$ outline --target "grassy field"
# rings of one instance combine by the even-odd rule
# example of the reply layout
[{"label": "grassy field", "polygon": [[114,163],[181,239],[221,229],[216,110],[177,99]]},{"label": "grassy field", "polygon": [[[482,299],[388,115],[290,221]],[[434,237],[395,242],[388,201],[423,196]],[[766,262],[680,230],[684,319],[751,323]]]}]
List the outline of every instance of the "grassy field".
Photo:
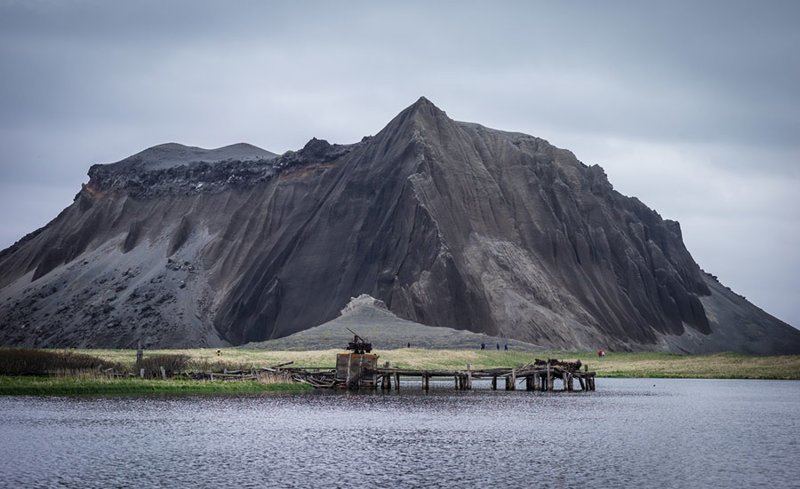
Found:
[{"label": "grassy field", "polygon": [[[401,349],[376,351],[380,356],[380,362],[390,362],[393,366],[422,369],[464,369],[468,363],[475,369],[493,367],[511,367],[531,362],[535,358],[556,358],[568,360],[579,359],[602,377],[693,378],[784,379],[800,379],[800,355],[786,356],[754,356],[731,353],[724,353],[709,355],[682,355],[666,353],[608,353],[600,360],[594,352],[540,352],[536,353],[488,350],[435,350],[405,348]],[[190,356],[190,368],[198,370],[220,369],[224,368],[235,369],[267,366],[290,361],[294,362],[293,366],[306,367],[334,367],[335,355],[342,350],[282,351],[230,348],[222,349],[219,357],[214,349],[168,350],[146,351],[145,356],[152,354],[185,354]],[[78,352],[96,356],[110,362],[131,366],[135,359],[135,350],[78,350]]]},{"label": "grassy field", "polygon": [[[531,352],[486,350],[438,350],[404,348],[376,351],[382,365],[385,361],[402,368],[448,370],[464,370],[468,364],[474,369],[517,366],[531,362],[536,358],[580,359],[601,377],[658,378],[800,379],[800,356],[752,356],[730,353],[697,356],[662,353],[608,353],[603,359],[590,352]],[[34,350],[20,357],[49,356],[60,362],[91,361],[93,366],[88,369],[62,372],[52,375],[52,368],[46,369],[51,375],[0,375],[0,395],[83,395],[202,394],[250,394],[306,391],[312,388],[303,384],[272,383],[257,381],[226,382],[220,381],[195,381],[178,377],[170,379],[106,378],[101,372],[108,366],[133,373],[136,354],[135,350],[88,350]],[[164,359],[161,355],[188,355],[185,370],[206,371],[240,370],[292,362],[295,367],[333,367],[337,350],[293,351],[278,351],[258,349],[224,348],[218,356],[216,349],[166,350],[145,350],[145,361],[149,358],[157,363]],[[5,359],[0,348],[0,365],[14,366],[12,350],[7,350]]]}]

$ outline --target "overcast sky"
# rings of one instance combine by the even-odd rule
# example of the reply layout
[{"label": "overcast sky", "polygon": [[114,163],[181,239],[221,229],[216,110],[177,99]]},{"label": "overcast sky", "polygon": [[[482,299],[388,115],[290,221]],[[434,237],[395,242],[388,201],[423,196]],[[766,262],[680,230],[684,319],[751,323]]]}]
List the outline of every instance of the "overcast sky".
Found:
[{"label": "overcast sky", "polygon": [[245,141],[277,153],[299,148],[312,136],[346,144],[378,131],[401,110],[423,94],[453,118],[535,135],[574,152],[583,163],[603,165],[617,191],[638,197],[663,216],[681,222],[686,244],[700,266],[765,310],[798,327],[800,315],[800,2],[640,2],[312,2],[0,1],[0,249],[48,222],[73,200],[91,164],[116,161],[155,144],[172,141],[209,148]]}]

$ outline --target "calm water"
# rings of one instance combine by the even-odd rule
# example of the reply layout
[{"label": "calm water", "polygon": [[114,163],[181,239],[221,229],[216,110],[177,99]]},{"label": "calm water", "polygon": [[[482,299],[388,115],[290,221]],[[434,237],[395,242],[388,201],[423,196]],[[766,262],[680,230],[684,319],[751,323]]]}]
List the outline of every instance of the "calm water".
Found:
[{"label": "calm water", "polygon": [[443,386],[425,395],[410,387],[397,394],[312,393],[301,395],[246,397],[47,399],[16,397],[0,399],[0,485],[7,487],[473,487],[800,487],[800,381],[765,381],[598,379],[597,393],[552,394],[479,390],[457,392]]}]

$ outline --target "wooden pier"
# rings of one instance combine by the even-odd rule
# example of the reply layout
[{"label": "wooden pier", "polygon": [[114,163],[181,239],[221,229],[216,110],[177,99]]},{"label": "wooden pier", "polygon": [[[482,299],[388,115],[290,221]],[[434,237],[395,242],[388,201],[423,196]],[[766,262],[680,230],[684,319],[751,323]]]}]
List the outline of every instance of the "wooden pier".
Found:
[{"label": "wooden pier", "polygon": [[317,388],[344,388],[352,390],[366,389],[399,390],[402,380],[419,379],[422,390],[430,390],[430,380],[452,379],[455,390],[471,390],[473,381],[479,379],[491,379],[491,390],[497,390],[498,379],[502,379],[506,390],[516,390],[518,383],[524,383],[525,391],[554,391],[556,382],[560,382],[562,391],[570,392],[575,390],[576,378],[582,392],[595,391],[595,372],[591,372],[580,361],[570,362],[555,359],[541,360],[537,359],[532,363],[510,368],[473,369],[468,364],[465,370],[450,371],[444,370],[423,370],[392,368],[388,362],[382,367],[378,366],[378,355],[372,353],[372,345],[357,334],[352,331],[354,338],[346,347],[352,353],[339,353],[336,357],[336,368],[323,372],[316,368],[313,372],[295,368],[291,369],[293,380],[307,383]]},{"label": "wooden pier", "polygon": [[504,390],[549,391],[595,391],[595,373],[578,362],[563,362],[555,359],[537,360],[530,364],[509,368],[473,369],[468,364],[464,370],[423,370],[395,368],[386,364],[382,367],[377,366],[377,355],[365,354],[340,354],[337,358],[337,368],[333,370],[316,370],[306,372],[302,369],[295,368],[291,369],[293,379],[321,388],[345,388],[353,390],[364,389],[399,390],[402,383],[418,381],[421,389],[426,391],[430,389],[431,380],[451,381],[455,390],[472,390],[473,380],[486,379],[491,380],[491,390],[497,390],[499,385],[504,386]]},{"label": "wooden pier", "polygon": [[469,365],[462,371],[416,370],[386,367],[373,370],[374,381],[365,383],[358,387],[377,388],[383,390],[400,389],[401,381],[419,380],[421,389],[429,390],[431,379],[440,380],[452,380],[455,390],[470,390],[475,379],[491,379],[491,390],[498,390],[498,384],[503,385],[505,390],[515,390],[519,388],[528,391],[555,391],[556,381],[560,384],[561,390],[571,392],[576,390],[576,379],[581,391],[595,391],[595,372],[568,369],[547,363],[543,366],[532,364],[511,368],[471,369]]}]

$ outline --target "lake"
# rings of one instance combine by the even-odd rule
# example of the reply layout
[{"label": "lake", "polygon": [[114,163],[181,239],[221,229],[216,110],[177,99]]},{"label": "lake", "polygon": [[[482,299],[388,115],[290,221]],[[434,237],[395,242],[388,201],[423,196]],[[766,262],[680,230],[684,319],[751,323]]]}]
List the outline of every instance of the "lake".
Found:
[{"label": "lake", "polygon": [[799,487],[800,483],[800,381],[597,379],[597,392],[556,393],[489,391],[487,383],[476,382],[473,391],[453,391],[451,383],[435,384],[426,395],[414,384],[403,385],[399,393],[314,392],[302,394],[243,397],[66,398],[0,397],[0,486],[9,487],[573,487]]}]

